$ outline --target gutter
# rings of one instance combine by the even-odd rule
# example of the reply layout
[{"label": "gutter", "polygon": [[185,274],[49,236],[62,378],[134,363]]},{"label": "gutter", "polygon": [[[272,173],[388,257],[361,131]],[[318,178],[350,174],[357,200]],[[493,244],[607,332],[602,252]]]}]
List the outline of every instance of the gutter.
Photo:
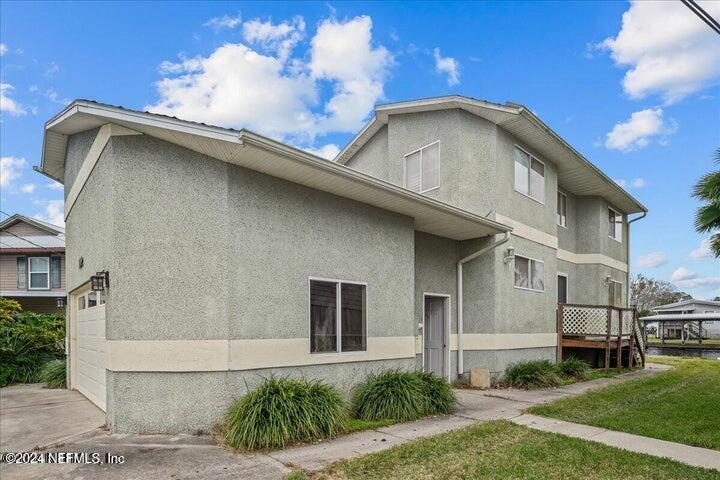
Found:
[{"label": "gutter", "polygon": [[457,299],[458,303],[457,322],[457,338],[458,346],[457,351],[458,357],[457,362],[458,376],[462,376],[464,372],[463,357],[463,345],[462,341],[463,329],[463,265],[479,257],[485,253],[494,249],[510,240],[510,231],[506,231],[503,238],[459,260],[457,264]]},{"label": "gutter", "polygon": [[627,258],[628,272],[627,270],[626,293],[627,298],[626,304],[629,305],[630,303],[630,275],[631,277],[630,268],[630,243],[631,239],[630,230],[630,224],[634,222],[642,219],[646,217],[648,212],[644,210],[640,215],[627,222]]}]

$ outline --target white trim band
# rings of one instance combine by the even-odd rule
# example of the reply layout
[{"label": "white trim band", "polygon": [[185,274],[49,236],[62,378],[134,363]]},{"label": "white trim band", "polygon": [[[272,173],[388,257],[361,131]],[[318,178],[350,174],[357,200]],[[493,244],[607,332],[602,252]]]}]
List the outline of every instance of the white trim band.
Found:
[{"label": "white trim band", "polygon": [[496,221],[512,227],[512,235],[518,236],[549,247],[554,249],[558,249],[558,237],[544,232],[540,230],[496,213]]},{"label": "white trim band", "polygon": [[415,357],[415,336],[402,337],[367,337],[367,351],[323,354],[312,354],[308,352],[309,338],[217,340],[116,340],[108,341],[108,358],[107,369],[113,371],[178,372],[244,370],[384,360],[411,358]]},{"label": "white trim band", "polygon": [[557,249],[557,259],[577,264],[598,264],[607,266],[626,273],[628,272],[628,265],[625,263],[602,254],[579,254],[560,249]]}]

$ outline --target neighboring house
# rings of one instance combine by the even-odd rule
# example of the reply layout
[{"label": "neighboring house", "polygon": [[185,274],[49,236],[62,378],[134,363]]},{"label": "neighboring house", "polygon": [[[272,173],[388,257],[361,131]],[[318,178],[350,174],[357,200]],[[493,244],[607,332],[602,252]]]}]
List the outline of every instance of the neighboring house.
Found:
[{"label": "neighboring house", "polygon": [[40,313],[64,313],[65,295],[65,241],[64,228],[35,219],[16,214],[0,222],[0,296],[17,300],[25,310]]},{"label": "neighboring house", "polygon": [[[651,310],[658,315],[692,315],[692,318],[698,317],[697,321],[693,323],[677,322],[668,321],[662,323],[663,327],[658,323],[648,323],[657,327],[658,338],[672,339],[683,338],[683,324],[685,339],[688,335],[691,337],[697,337],[699,325],[698,323],[701,316],[708,316],[702,323],[702,334],[703,338],[720,338],[720,302],[716,301],[708,301],[693,299],[689,299],[678,302],[655,307]],[[716,316],[718,319],[711,319]]]},{"label": "neighboring house", "polygon": [[[557,345],[556,302],[626,305],[629,215],[647,210],[521,105],[498,105],[459,96],[376,107],[375,118],[333,163],[245,130],[237,131],[81,100],[75,101],[46,124],[41,171],[64,184],[68,258],[70,384],[106,411],[113,431],[171,432],[207,429],[222,417],[230,403],[266,375],[302,374],[349,388],[369,373],[384,368],[423,368],[452,379],[480,367],[500,375],[512,361],[555,358]],[[109,286],[101,293],[91,291],[89,279],[98,272],[108,272]]]}]

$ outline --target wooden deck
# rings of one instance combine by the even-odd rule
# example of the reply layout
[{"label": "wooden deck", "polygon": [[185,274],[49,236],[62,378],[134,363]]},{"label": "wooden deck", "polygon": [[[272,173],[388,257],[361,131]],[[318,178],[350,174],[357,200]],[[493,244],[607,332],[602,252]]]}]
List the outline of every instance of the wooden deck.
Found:
[{"label": "wooden deck", "polygon": [[645,365],[645,343],[635,309],[609,306],[569,304],[559,304],[557,312],[558,341],[557,354],[558,360],[571,357],[578,357],[590,362],[595,367],[602,367],[609,371],[614,360],[615,367],[619,372],[624,366],[631,370],[638,365]]}]

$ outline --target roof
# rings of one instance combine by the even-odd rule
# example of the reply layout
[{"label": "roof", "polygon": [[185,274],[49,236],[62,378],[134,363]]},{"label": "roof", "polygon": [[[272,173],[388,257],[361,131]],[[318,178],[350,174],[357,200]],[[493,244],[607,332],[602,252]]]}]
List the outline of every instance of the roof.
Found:
[{"label": "roof", "polygon": [[720,312],[714,312],[710,313],[688,314],[666,314],[643,317],[639,319],[647,323],[658,322],[667,322],[680,321],[680,320],[688,322],[689,321],[706,320],[713,321],[720,320]]},{"label": "roof", "polygon": [[[710,301],[695,299],[689,299],[669,304],[662,305],[652,308],[653,311],[660,310],[672,310],[680,308],[685,306],[692,305],[703,305],[716,307],[720,308],[720,301]],[[688,310],[692,310],[695,308],[689,308]]]},{"label": "roof", "polygon": [[336,163],[344,164],[378,131],[388,122],[391,115],[454,109],[461,109],[485,119],[503,128],[557,166],[559,184],[566,190],[575,195],[586,196],[599,196],[604,198],[617,208],[628,214],[633,213],[647,212],[647,208],[583,156],[527,108],[522,105],[509,102],[504,105],[457,95],[452,95],[386,104],[376,106],[374,117],[335,158]]},{"label": "roof", "polygon": [[234,164],[326,192],[414,218],[416,230],[458,240],[476,238],[510,231],[511,227],[408,190],[247,130],[233,130],[146,112],[142,112],[86,100],[76,100],[45,124],[41,165],[37,170],[63,183],[67,136],[111,123],[179,145],[228,163]]},{"label": "roof", "polygon": [[[64,251],[65,243],[65,237],[64,228],[59,226],[18,214],[15,214],[0,222],[0,249],[5,253],[9,252],[16,253],[41,249],[46,249],[56,252],[60,252]],[[25,223],[48,233],[45,235],[20,235],[5,231],[9,228],[19,223]]]}]

